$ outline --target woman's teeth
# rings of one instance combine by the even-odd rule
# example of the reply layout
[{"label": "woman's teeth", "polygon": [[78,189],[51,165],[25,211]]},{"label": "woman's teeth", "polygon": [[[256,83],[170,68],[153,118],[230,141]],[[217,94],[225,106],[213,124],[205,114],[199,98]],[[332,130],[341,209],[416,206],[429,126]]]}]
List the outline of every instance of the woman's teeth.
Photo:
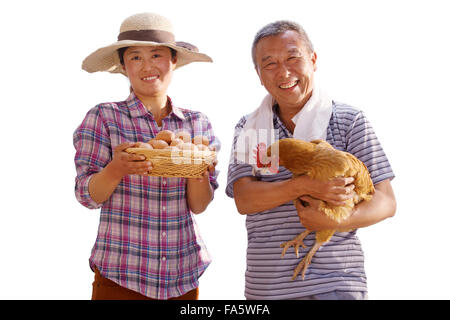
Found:
[{"label": "woman's teeth", "polygon": [[158,78],[158,76],[152,76],[148,77],[142,78],[142,80],[149,81],[149,80],[153,80]]},{"label": "woman's teeth", "polygon": [[288,89],[294,87],[296,84],[297,86],[298,80],[288,83],[280,85],[279,87],[283,89]]}]

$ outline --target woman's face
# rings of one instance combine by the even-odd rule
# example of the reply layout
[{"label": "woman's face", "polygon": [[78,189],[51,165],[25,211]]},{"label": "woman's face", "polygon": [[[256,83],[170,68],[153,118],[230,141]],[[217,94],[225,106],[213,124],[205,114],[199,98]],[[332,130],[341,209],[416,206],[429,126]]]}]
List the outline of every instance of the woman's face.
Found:
[{"label": "woman's face", "polygon": [[171,81],[173,72],[176,66],[176,57],[172,58],[171,50],[167,47],[161,46],[135,46],[126,49],[123,56],[124,63],[123,67],[128,77],[132,87],[137,97],[141,99],[149,98],[166,95],[167,89]]}]

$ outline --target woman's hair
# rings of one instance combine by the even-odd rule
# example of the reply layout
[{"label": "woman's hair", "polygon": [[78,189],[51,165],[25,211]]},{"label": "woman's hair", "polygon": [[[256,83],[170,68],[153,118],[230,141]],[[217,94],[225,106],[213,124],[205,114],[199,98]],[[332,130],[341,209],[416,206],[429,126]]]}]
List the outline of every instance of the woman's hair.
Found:
[{"label": "woman's hair", "polygon": [[[123,66],[124,63],[124,61],[123,59],[124,53],[128,47],[122,47],[117,50],[118,52],[120,62]],[[168,47],[169,48],[171,52],[172,60],[177,56],[177,51],[175,49]]]},{"label": "woman's hair", "polygon": [[297,32],[302,40],[303,40],[307,48],[312,52],[314,52],[313,45],[304,29],[298,23],[286,20],[281,20],[266,25],[258,31],[254,39],[252,46],[252,56],[253,62],[256,68],[256,47],[258,42],[262,39],[266,37],[277,35],[290,30]]}]

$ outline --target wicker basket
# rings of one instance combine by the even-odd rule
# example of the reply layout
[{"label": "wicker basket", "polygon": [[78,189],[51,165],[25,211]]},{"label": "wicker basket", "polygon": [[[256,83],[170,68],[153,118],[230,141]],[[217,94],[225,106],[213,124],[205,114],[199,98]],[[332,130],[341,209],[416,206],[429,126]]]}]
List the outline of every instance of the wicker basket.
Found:
[{"label": "wicker basket", "polygon": [[124,150],[129,153],[145,155],[146,159],[152,161],[153,168],[149,175],[153,176],[170,177],[184,177],[186,178],[201,177],[203,173],[207,170],[208,166],[213,162],[216,157],[216,153],[213,151],[189,151],[157,149],[135,148],[129,148]]}]

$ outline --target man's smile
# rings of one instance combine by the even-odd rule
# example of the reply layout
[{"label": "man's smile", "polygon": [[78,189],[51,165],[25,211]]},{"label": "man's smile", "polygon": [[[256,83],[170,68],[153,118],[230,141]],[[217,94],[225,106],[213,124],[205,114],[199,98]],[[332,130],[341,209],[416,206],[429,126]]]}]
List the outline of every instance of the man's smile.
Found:
[{"label": "man's smile", "polygon": [[295,80],[290,82],[289,82],[281,84],[280,86],[279,84],[279,88],[284,89],[289,89],[297,85],[299,81],[300,80]]}]

